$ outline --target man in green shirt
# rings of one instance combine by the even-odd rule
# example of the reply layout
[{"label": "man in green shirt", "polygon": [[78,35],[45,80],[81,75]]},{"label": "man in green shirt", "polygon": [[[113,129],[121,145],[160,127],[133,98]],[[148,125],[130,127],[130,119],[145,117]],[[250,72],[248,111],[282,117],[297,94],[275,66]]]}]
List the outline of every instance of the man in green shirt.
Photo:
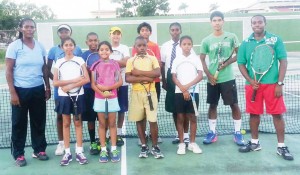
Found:
[{"label": "man in green shirt", "polygon": [[[273,121],[277,134],[278,143],[277,154],[288,160],[293,160],[293,156],[285,145],[284,142],[284,137],[285,123],[282,115],[286,110],[282,95],[283,82],[287,67],[287,57],[286,50],[282,41],[278,36],[265,31],[266,19],[263,15],[254,15],[251,20],[251,25],[253,32],[241,45],[238,52],[238,60],[237,60],[240,71],[247,81],[246,82],[246,112],[251,114],[250,115],[251,140],[244,146],[238,150],[243,153],[253,151],[257,151],[261,149],[258,137],[258,129],[260,122],[260,114],[263,114],[264,102],[265,104],[267,113],[273,115]],[[250,62],[251,55],[257,46],[261,47],[264,43],[274,49],[274,61],[269,71],[264,75],[259,83],[257,81],[254,77]],[[253,90],[257,90],[255,101],[251,101]]]},{"label": "man in green shirt", "polygon": [[[244,140],[242,135],[240,131],[241,127],[241,115],[240,110],[238,104],[237,91],[236,87],[235,76],[233,72],[232,63],[236,62],[236,56],[233,56],[232,53],[236,52],[238,48],[239,42],[235,34],[223,31],[224,17],[223,12],[216,11],[211,14],[210,19],[214,32],[202,40],[201,51],[200,59],[201,59],[204,71],[207,76],[208,80],[207,85],[207,102],[209,105],[208,115],[209,125],[210,130],[203,141],[204,144],[209,144],[217,141],[216,125],[217,123],[217,106],[221,95],[225,106],[226,105],[230,105],[232,111],[232,115],[234,123],[234,142],[240,146],[244,145]],[[205,59],[207,54],[209,57],[209,65],[207,66]],[[218,76],[214,76],[218,68],[219,73]]]}]

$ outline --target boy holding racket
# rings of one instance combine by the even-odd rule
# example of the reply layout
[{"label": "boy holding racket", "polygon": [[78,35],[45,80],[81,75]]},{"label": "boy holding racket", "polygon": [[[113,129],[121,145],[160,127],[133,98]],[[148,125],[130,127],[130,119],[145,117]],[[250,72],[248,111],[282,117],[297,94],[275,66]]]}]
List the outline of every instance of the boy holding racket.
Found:
[{"label": "boy holding racket", "polygon": [[128,46],[124,45],[120,43],[122,36],[122,32],[121,28],[117,27],[112,27],[109,32],[113,51],[114,51],[110,57],[112,59],[113,59],[118,62],[119,65],[121,69],[121,73],[123,81],[123,85],[121,86],[117,89],[118,95],[118,99],[120,107],[120,111],[118,112],[117,131],[117,146],[121,146],[125,144],[124,143],[122,136],[122,128],[124,121],[125,112],[129,111],[128,110],[128,83],[126,83],[125,78],[125,69],[127,61],[130,57],[129,50]]},{"label": "boy holding racket", "polygon": [[[283,83],[287,67],[287,53],[281,38],[275,35],[265,31],[266,19],[263,15],[254,15],[251,20],[251,25],[253,32],[246,40],[244,40],[239,49],[237,62],[240,70],[245,79],[247,80],[245,88],[246,92],[246,112],[251,114],[250,115],[251,140],[244,146],[239,149],[239,152],[243,152],[257,151],[261,149],[258,137],[258,129],[260,122],[260,115],[263,114],[263,104],[265,101],[266,111],[267,113],[273,115],[273,122],[276,130],[278,143],[277,148],[277,154],[281,156],[286,160],[294,160],[293,155],[289,152],[288,148],[284,143],[284,137],[285,123],[282,115],[286,110],[282,95],[283,93]],[[254,77],[252,68],[251,59],[255,59],[250,55],[254,55],[253,51],[257,51],[257,46],[262,47],[263,45],[267,45],[271,47],[274,52],[273,57],[274,61],[270,68],[259,83]],[[252,101],[252,95],[254,90],[257,90],[255,101]]]},{"label": "boy holding racket", "polygon": [[[55,110],[58,114],[62,115],[63,119],[63,134],[65,149],[65,153],[59,165],[66,166],[72,161],[72,155],[70,149],[70,135],[71,113],[75,119],[74,122],[76,134],[76,141],[77,145],[76,150],[76,159],[81,165],[89,163],[87,159],[83,153],[82,138],[82,126],[81,115],[84,109],[83,95],[84,93],[82,86],[90,81],[88,73],[86,69],[85,63],[81,57],[74,56],[73,52],[76,46],[75,41],[71,38],[67,38],[62,40],[61,46],[64,51],[65,56],[57,61],[55,65],[53,81],[53,86],[58,87],[58,101]],[[72,76],[72,73],[76,75],[77,73],[82,75],[77,77]],[[72,94],[71,92],[75,89],[76,93]],[[75,107],[75,106],[77,106],[77,112]],[[76,118],[78,116],[78,121]]]},{"label": "boy holding racket", "polygon": [[[177,115],[177,126],[179,138],[179,143],[177,153],[178,155],[185,154],[186,145],[184,142],[183,138],[184,124],[185,118],[189,118],[190,124],[190,142],[188,145],[188,149],[194,153],[199,154],[203,152],[195,141],[197,126],[197,122],[196,109],[198,112],[199,98],[199,86],[196,85],[203,79],[202,73],[203,69],[200,61],[196,54],[192,54],[191,51],[193,44],[192,38],[188,36],[184,36],[180,38],[180,46],[182,49],[182,55],[179,55],[174,62],[171,70],[173,82],[176,84],[174,104]],[[195,98],[196,106],[193,106],[193,101]],[[191,99],[191,92],[193,95],[193,99]]]},{"label": "boy holding racket", "polygon": [[[152,28],[150,24],[145,22],[144,22],[140,24],[139,25],[137,28],[137,33],[147,41],[147,54],[148,54],[155,57],[158,61],[160,66],[161,66],[161,57],[159,48],[158,44],[157,44],[152,41],[150,41],[150,37],[152,33]],[[160,85],[160,78],[158,77],[154,80],[155,82],[155,87],[157,95],[158,103],[160,99],[161,88]],[[137,51],[135,47],[133,47],[132,52],[132,56],[135,56],[137,53]],[[159,136],[158,140],[160,144],[162,141],[162,140]],[[146,123],[145,121],[144,126],[146,129]],[[139,146],[141,143],[139,139],[139,141]],[[145,134],[146,134],[147,137],[147,131]]]},{"label": "boy holding racket", "polygon": [[[95,137],[95,122],[97,117],[97,113],[93,110],[93,106],[95,94],[94,90],[91,87],[91,85],[92,84],[88,83],[83,86],[84,90],[84,99],[86,108],[82,115],[82,121],[87,121],[88,131],[90,138],[90,153],[91,155],[95,155],[99,154],[99,152]],[[98,56],[97,50],[98,50],[99,39],[97,34],[93,32],[89,32],[91,33],[88,33],[86,39],[86,43],[89,48],[89,50],[85,51],[82,55],[82,57],[87,64],[86,65],[88,69],[89,74],[90,76],[90,72],[89,68],[93,65],[87,65],[90,64],[94,64],[90,61],[87,61],[87,59],[92,59],[92,55],[93,53],[97,55]],[[92,60],[95,61],[97,60]]]},{"label": "boy holding racket", "polygon": [[[229,105],[232,111],[232,116],[234,124],[234,141],[238,146],[244,145],[244,140],[242,135],[240,131],[241,127],[241,113],[238,104],[237,91],[234,72],[233,71],[232,65],[236,60],[236,56],[231,55],[237,51],[239,43],[236,35],[232,33],[226,32],[223,31],[224,17],[223,12],[215,11],[210,15],[210,19],[213,30],[214,30],[212,34],[203,39],[201,46],[201,51],[200,57],[203,67],[203,69],[208,78],[207,87],[207,102],[209,105],[208,113],[209,127],[210,130],[206,136],[203,141],[204,144],[210,144],[217,141],[217,134],[216,130],[217,120],[217,106],[221,95],[225,106],[226,105]],[[210,64],[207,66],[205,59],[208,54]],[[217,71],[219,72],[218,76],[215,76]]]},{"label": "boy holding racket", "polygon": [[127,82],[132,84],[131,100],[129,105],[129,109],[128,120],[136,122],[138,134],[141,141],[141,151],[139,157],[144,158],[148,157],[149,152],[149,148],[146,143],[145,130],[146,129],[144,125],[147,119],[149,121],[152,141],[152,147],[151,152],[156,159],[164,157],[158,145],[157,139],[158,137],[157,112],[157,108],[158,102],[155,87],[154,79],[160,76],[160,69],[158,61],[156,58],[147,54],[147,40],[142,37],[143,36],[138,36],[135,40],[135,44],[134,46],[138,54],[128,60],[126,66],[126,72],[125,77]]}]

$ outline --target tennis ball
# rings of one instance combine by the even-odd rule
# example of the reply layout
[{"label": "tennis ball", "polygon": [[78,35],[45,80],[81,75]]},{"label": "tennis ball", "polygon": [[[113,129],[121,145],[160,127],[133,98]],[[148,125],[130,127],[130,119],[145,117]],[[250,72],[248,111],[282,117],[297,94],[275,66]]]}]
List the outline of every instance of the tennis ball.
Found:
[{"label": "tennis ball", "polygon": [[246,130],[242,129],[241,132],[241,134],[245,135],[246,134]]},{"label": "tennis ball", "polygon": [[103,94],[108,95],[110,94],[110,91],[104,91]]}]

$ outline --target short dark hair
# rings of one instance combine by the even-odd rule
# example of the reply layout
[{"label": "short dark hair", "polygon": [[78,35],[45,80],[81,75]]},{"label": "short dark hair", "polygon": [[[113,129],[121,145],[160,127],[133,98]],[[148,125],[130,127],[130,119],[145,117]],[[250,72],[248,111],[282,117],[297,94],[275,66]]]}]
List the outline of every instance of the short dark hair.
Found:
[{"label": "short dark hair", "polygon": [[137,40],[144,40],[145,42],[145,38],[141,36],[137,36],[135,39],[135,43]]},{"label": "short dark hair", "polygon": [[87,35],[86,39],[88,39],[89,36],[93,36],[93,35],[97,37],[98,39],[98,35],[94,32],[89,32]]},{"label": "short dark hair", "polygon": [[173,22],[175,23],[171,23],[169,27],[169,29],[173,26],[178,26],[180,29],[181,31],[181,24],[177,22]]},{"label": "short dark hair", "polygon": [[105,41],[103,41],[99,43],[98,50],[100,50],[100,47],[103,45],[107,45],[112,53],[113,51],[112,47],[110,43],[111,42]]},{"label": "short dark hair", "polygon": [[66,37],[68,38],[62,39],[61,44],[61,48],[63,46],[66,41],[71,41],[74,45],[75,47],[76,45],[76,44],[75,40],[70,37]]},{"label": "short dark hair", "polygon": [[187,35],[183,36],[180,38],[180,46],[182,42],[184,39],[189,39],[192,43],[193,45],[193,41],[191,37]]},{"label": "short dark hair", "polygon": [[265,24],[266,22],[266,17],[265,16],[260,14],[255,14],[257,15],[252,16],[251,21],[252,23],[252,19],[255,17],[262,17]]},{"label": "short dark hair", "polygon": [[221,17],[223,21],[224,19],[224,14],[222,12],[218,11],[215,11],[211,13],[210,17],[210,21],[213,21],[211,20],[215,17]]},{"label": "short dark hair", "polygon": [[139,25],[137,28],[137,33],[140,34],[140,32],[141,28],[145,27],[149,29],[148,30],[152,33],[152,28],[150,24],[146,22],[144,22],[140,24]]}]

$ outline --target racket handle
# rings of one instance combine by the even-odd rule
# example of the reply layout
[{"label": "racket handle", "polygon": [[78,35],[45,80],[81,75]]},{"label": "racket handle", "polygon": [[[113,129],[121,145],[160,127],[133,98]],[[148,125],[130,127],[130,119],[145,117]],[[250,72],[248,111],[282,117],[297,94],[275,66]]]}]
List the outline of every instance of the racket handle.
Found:
[{"label": "racket handle", "polygon": [[192,101],[195,114],[196,117],[200,115],[199,114],[196,104],[196,103],[193,99]]},{"label": "racket handle", "polygon": [[257,90],[253,90],[251,101],[251,102],[255,102],[256,94],[257,94]]},{"label": "racket handle", "polygon": [[150,111],[153,111],[154,109],[152,100],[151,95],[149,92],[147,95],[149,103],[150,109]]},{"label": "racket handle", "polygon": [[75,101],[74,108],[74,116],[76,121],[80,120],[79,119],[78,112],[77,110],[78,110],[76,102]]},{"label": "racket handle", "polygon": [[218,78],[219,70],[217,70],[214,75],[214,78],[217,79]]},{"label": "racket handle", "polygon": [[108,116],[108,101],[106,97],[105,102],[105,117],[107,120]]}]

